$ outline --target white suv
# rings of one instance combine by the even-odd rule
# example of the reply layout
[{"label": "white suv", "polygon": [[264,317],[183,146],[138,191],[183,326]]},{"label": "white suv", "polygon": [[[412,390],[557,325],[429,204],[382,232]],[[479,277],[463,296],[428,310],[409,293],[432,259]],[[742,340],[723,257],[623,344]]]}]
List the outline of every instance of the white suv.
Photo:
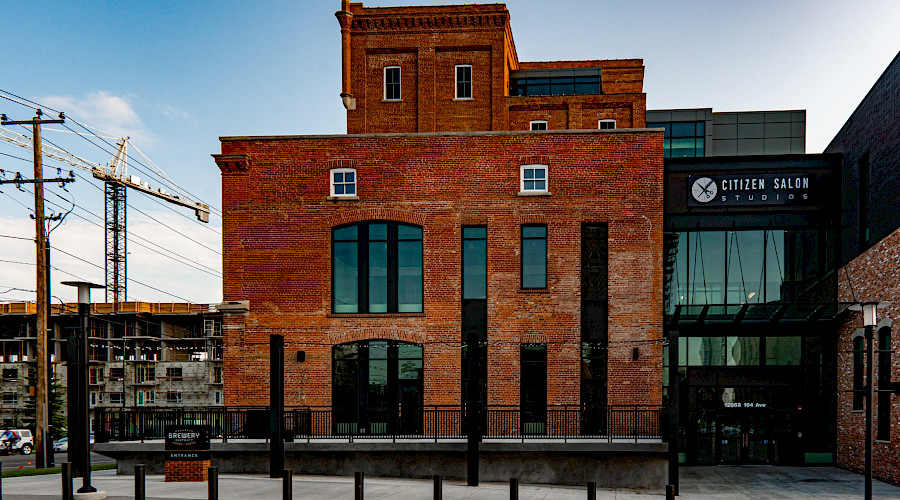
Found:
[{"label": "white suv", "polygon": [[33,437],[31,431],[27,429],[9,429],[7,430],[0,430],[0,454],[9,454],[19,452],[25,455],[30,455],[34,447]]}]

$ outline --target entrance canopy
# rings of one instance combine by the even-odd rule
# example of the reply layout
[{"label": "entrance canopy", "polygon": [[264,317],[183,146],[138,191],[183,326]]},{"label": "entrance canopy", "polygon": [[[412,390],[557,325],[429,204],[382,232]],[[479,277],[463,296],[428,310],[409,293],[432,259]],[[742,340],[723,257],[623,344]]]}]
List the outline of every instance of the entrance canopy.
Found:
[{"label": "entrance canopy", "polygon": [[670,328],[683,326],[706,325],[743,325],[784,324],[804,324],[820,322],[825,323],[834,321],[851,306],[854,302],[831,302],[827,303],[774,303],[719,305],[675,305],[673,314],[666,315],[666,325]]}]

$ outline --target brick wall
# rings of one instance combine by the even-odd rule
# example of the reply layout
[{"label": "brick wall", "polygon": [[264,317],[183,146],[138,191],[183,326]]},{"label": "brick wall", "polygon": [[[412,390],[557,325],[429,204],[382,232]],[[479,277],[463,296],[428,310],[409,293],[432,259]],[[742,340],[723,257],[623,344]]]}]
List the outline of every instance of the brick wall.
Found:
[{"label": "brick wall", "polygon": [[[892,347],[896,352],[900,346],[900,337],[896,332],[900,326],[892,324],[900,315],[900,229],[892,233],[842,268],[840,272],[839,300],[844,302],[857,301],[886,301],[892,304],[878,309],[879,324],[876,328],[875,349],[879,348],[877,330],[884,326],[892,326]],[[864,465],[865,429],[865,412],[852,410],[853,389],[852,337],[862,334],[862,314],[854,311],[846,316],[839,331],[838,357],[837,458],[839,466],[862,473]],[[890,441],[875,441],[873,448],[873,473],[876,478],[900,485],[900,397],[892,395],[891,430]],[[900,382],[900,353],[892,356],[892,380]],[[877,434],[878,398],[877,393],[873,410],[875,430]],[[877,378],[879,366],[876,353],[875,374]],[[880,382],[876,377],[876,390]]]},{"label": "brick wall", "polygon": [[208,480],[208,470],[211,464],[210,460],[202,460],[198,461],[165,461],[165,482],[203,482]]},{"label": "brick wall", "polygon": [[[640,128],[645,126],[646,96],[642,91],[644,67],[640,59],[576,61],[519,62],[510,27],[510,15],[503,4],[367,8],[360,4],[351,4],[350,45],[351,92],[356,100],[356,109],[347,111],[347,131],[352,134],[372,133],[511,130],[527,130],[529,120],[547,119],[550,129],[596,129],[598,118],[615,118],[619,128]],[[509,71],[520,69],[588,68],[601,67],[601,95],[509,97]],[[457,64],[472,64],[473,99],[455,100],[455,68]],[[401,66],[401,101],[384,101],[384,66]]]},{"label": "brick wall", "polygon": [[[662,234],[663,194],[662,133],[618,130],[584,132],[435,134],[245,138],[223,138],[217,161],[222,171],[224,300],[250,300],[250,314],[225,318],[225,402],[229,405],[260,405],[268,403],[268,335],[281,334],[285,336],[286,406],[331,405],[331,346],[363,339],[393,339],[424,344],[424,404],[460,404],[460,261],[461,225],[483,224],[488,227],[488,404],[519,404],[519,342],[548,342],[548,404],[578,404],[580,393],[580,224],[605,221],[609,226],[609,377],[609,404],[659,403],[661,399],[661,346],[657,343],[642,344],[640,360],[631,360],[631,342],[662,338]],[[424,314],[331,314],[331,228],[340,224],[384,218],[423,226]],[[520,225],[536,222],[548,225],[548,288],[540,291],[520,290]],[[550,196],[518,196],[520,165],[539,161],[548,164]],[[359,197],[353,201],[329,201],[329,167],[356,167]],[[296,362],[297,350],[306,350],[306,362]]]}]

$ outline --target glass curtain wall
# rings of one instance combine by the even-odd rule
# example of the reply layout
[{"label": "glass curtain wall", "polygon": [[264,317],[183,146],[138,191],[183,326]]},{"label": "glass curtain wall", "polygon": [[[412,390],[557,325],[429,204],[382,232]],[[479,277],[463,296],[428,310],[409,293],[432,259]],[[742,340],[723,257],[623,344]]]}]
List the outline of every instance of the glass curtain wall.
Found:
[{"label": "glass curtain wall", "polygon": [[669,239],[669,256],[675,263],[668,269],[666,307],[667,313],[672,314],[676,305],[726,305],[755,304],[788,301],[814,301],[817,296],[816,286],[825,275],[829,267],[825,261],[831,257],[821,251],[831,231],[809,230],[744,230],[740,231],[695,231],[675,233]]}]

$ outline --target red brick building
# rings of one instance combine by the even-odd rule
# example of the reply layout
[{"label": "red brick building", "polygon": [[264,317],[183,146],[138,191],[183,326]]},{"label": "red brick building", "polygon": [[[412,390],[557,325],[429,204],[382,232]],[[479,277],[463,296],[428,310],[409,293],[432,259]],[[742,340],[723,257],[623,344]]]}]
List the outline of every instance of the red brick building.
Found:
[{"label": "red brick building", "polygon": [[[460,405],[460,373],[463,227],[486,228],[487,370],[488,405],[519,404],[519,345],[529,343],[546,345],[547,405],[580,405],[581,372],[581,312],[584,260],[581,235],[585,224],[608,228],[608,279],[609,404],[658,404],[661,398],[660,369],[662,282],[662,164],[661,133],[637,130],[497,133],[255,137],[225,137],[217,161],[223,174],[225,300],[250,300],[250,313],[238,323],[225,320],[225,400],[228,405],[267,404],[268,334],[283,334],[290,353],[286,367],[286,403],[290,406],[332,406],[332,349],[335,345],[371,339],[390,339],[422,345],[424,405]],[[419,311],[342,313],[335,301],[334,264],[335,227],[384,221],[420,228],[422,288]],[[546,283],[525,289],[522,281],[523,227],[545,228]],[[332,195],[329,179],[335,169],[353,169],[356,177],[354,196]],[[525,166],[545,166],[547,189],[540,192],[521,189]],[[305,351],[305,362],[297,363],[294,351]]]},{"label": "red brick building", "polygon": [[331,432],[338,434],[427,433],[421,421],[404,421],[413,409],[462,405],[478,400],[485,407],[513,406],[520,414],[518,431],[495,427],[484,432],[540,434],[611,434],[604,417],[586,417],[564,430],[547,415],[548,409],[563,407],[600,412],[617,405],[648,405],[655,409],[661,403],[663,162],[662,132],[646,129],[641,60],[519,63],[504,5],[374,8],[345,2],[338,14],[344,45],[343,101],[348,110],[348,136],[222,137],[222,153],[214,156],[222,172],[224,300],[249,302],[249,311],[225,319],[225,401],[228,406],[268,404],[268,335],[285,335],[285,405],[330,408],[334,416]]},{"label": "red brick building", "polygon": [[642,128],[645,124],[646,97],[642,89],[644,67],[641,59],[537,62],[519,62],[510,26],[510,15],[503,4],[367,8],[361,3],[345,3],[337,15],[341,28],[343,43],[343,94],[347,115],[348,133],[423,132],[529,130],[533,123],[542,123],[546,129]]}]

